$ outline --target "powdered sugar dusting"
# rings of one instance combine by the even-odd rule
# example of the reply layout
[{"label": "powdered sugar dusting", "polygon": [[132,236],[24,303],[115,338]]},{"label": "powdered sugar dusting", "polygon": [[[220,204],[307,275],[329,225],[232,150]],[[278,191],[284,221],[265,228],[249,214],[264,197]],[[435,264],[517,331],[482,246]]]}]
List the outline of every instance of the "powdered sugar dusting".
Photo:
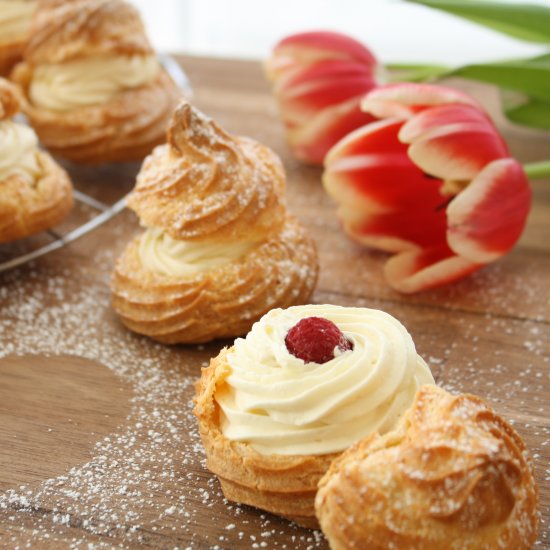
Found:
[{"label": "powdered sugar dusting", "polygon": [[[205,458],[192,414],[193,385],[201,367],[219,350],[221,344],[182,349],[165,347],[129,333],[117,323],[109,307],[110,295],[102,276],[92,278],[83,267],[60,268],[41,266],[40,270],[19,271],[8,274],[0,291],[2,318],[0,322],[0,359],[10,356],[72,354],[100,363],[131,384],[134,392],[130,413],[115,432],[96,442],[89,462],[74,467],[62,475],[35,485],[15,487],[0,494],[0,515],[3,525],[0,538],[15,546],[27,541],[38,547],[67,545],[71,548],[124,548],[138,544],[149,544],[155,547],[210,548],[248,547],[253,548],[307,548],[326,547],[320,535],[251,509],[224,502],[216,479],[205,469]],[[98,266],[108,265],[112,259],[110,253],[98,258]]]}]

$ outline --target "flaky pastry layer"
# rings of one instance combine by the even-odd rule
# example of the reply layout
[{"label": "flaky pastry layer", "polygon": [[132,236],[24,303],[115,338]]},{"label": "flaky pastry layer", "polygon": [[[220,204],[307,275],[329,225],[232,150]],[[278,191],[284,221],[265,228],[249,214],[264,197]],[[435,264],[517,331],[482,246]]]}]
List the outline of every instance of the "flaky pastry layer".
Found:
[{"label": "flaky pastry layer", "polygon": [[0,78],[0,121],[8,119],[12,117],[19,112],[21,104],[21,97],[17,89],[7,79]]},{"label": "flaky pastry layer", "polygon": [[129,2],[118,0],[40,0],[39,7],[35,14],[25,54],[26,61],[32,65],[54,63],[60,63],[71,60],[111,54],[130,55],[140,54],[145,55],[154,53],[139,13]]},{"label": "flaky pastry layer", "polygon": [[480,399],[471,395],[454,396],[435,386],[423,386],[418,392],[414,403],[397,429],[383,436],[375,434],[353,446],[334,462],[320,483],[316,501],[317,518],[333,550],[356,548],[408,550],[466,550],[529,549],[536,540],[538,520],[537,508],[538,490],[531,461],[524,443],[516,431]]}]

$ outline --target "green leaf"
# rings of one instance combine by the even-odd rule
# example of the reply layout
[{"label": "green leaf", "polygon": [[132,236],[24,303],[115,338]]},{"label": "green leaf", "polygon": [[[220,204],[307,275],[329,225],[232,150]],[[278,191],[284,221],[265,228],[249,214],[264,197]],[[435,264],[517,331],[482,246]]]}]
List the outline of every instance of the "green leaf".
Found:
[{"label": "green leaf", "polygon": [[389,80],[393,82],[397,81],[402,82],[422,82],[435,80],[448,73],[451,69],[448,67],[440,65],[424,64],[415,64],[400,63],[396,64],[388,64],[384,67],[390,72]]},{"label": "green leaf", "polygon": [[550,63],[550,53],[546,53],[523,61],[527,61],[535,64],[537,63],[541,63],[545,64],[546,63]]},{"label": "green leaf", "polygon": [[536,99],[544,101],[550,101],[550,55],[531,59],[510,61],[506,62],[467,65],[449,72],[447,76],[456,76],[488,83],[507,89],[522,92]]},{"label": "green leaf", "polygon": [[503,94],[503,111],[507,118],[512,122],[520,125],[543,130],[550,130],[550,101],[542,101],[531,97],[525,96],[518,101],[517,98],[511,99],[505,94]]},{"label": "green leaf", "polygon": [[546,44],[550,44],[550,8],[541,5],[519,2],[515,3],[477,0],[407,0],[410,2],[441,10],[485,26],[494,30],[524,41]]}]

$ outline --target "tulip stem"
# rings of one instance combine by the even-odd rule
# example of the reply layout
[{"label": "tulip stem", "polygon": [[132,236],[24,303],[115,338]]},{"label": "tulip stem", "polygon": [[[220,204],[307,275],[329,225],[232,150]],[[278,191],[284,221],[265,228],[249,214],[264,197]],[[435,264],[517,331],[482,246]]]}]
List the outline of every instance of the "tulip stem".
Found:
[{"label": "tulip stem", "polygon": [[523,167],[526,174],[529,179],[541,179],[545,178],[550,177],[550,159],[545,161],[537,162],[525,164]]}]

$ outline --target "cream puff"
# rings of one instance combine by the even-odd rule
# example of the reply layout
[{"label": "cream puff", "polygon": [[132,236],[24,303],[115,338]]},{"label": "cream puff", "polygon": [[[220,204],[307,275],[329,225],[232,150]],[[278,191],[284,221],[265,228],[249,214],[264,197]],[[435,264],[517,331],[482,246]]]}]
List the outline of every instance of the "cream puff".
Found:
[{"label": "cream puff", "polygon": [[333,550],[370,549],[420,550],[425,549],[435,550],[500,549],[526,550],[531,548],[537,537],[538,515],[537,511],[538,491],[533,466],[525,445],[518,433],[479,398],[471,395],[452,395],[436,386],[424,386],[419,391],[412,406],[395,429],[383,435],[376,433],[356,444],[335,461],[321,481],[316,500],[316,511],[321,526]]},{"label": "cream puff", "polygon": [[0,0],[0,75],[8,75],[11,69],[20,59],[29,35],[31,20],[37,4],[36,0]]},{"label": "cream puff", "polygon": [[0,244],[38,233],[55,225],[67,215],[73,203],[71,182],[66,172],[46,153],[39,150],[37,136],[31,128],[13,121],[11,117],[18,112],[20,105],[18,94],[14,86],[0,77]]},{"label": "cream puff", "polygon": [[218,476],[225,496],[230,500],[254,506],[293,520],[307,527],[318,526],[313,504],[318,483],[334,459],[355,442],[373,433],[385,433],[393,429],[412,403],[417,389],[423,384],[433,383],[433,378],[427,365],[417,353],[412,339],[405,327],[389,314],[377,310],[326,305],[308,305],[272,310],[254,325],[250,333],[213,359],[197,385],[195,412],[199,422],[199,430],[206,451],[208,468]]},{"label": "cream puff", "polygon": [[144,162],[134,190],[128,198],[128,206],[136,212],[145,230],[129,244],[116,265],[113,281],[113,306],[127,328],[165,343],[201,343],[218,338],[233,337],[246,333],[255,321],[272,308],[307,302],[317,280],[318,264],[315,245],[303,226],[287,212],[285,198],[285,175],[279,159],[271,150],[251,139],[229,135],[213,121],[184,101],[175,111],[168,132],[168,143],[157,148]]},{"label": "cream puff", "polygon": [[32,22],[31,35],[24,52],[24,61],[13,70],[12,79],[22,88],[26,100],[24,110],[44,145],[53,153],[78,163],[97,164],[109,162],[141,160],[157,145],[163,142],[168,121],[181,93],[165,70],[161,67],[148,40],[137,10],[122,0],[42,0]]}]

